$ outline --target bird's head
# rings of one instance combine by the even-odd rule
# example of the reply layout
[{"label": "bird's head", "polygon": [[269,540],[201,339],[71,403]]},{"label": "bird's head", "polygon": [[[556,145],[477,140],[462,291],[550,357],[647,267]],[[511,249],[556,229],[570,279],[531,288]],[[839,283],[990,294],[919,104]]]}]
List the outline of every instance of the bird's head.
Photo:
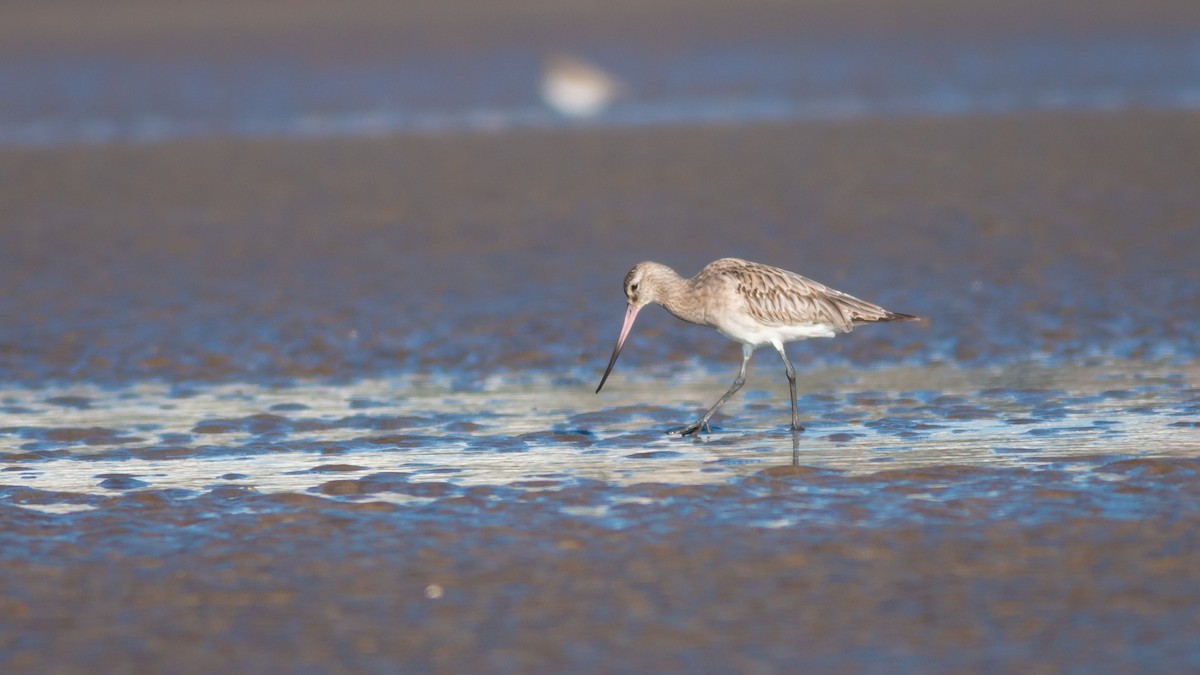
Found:
[{"label": "bird's head", "polygon": [[604,374],[596,392],[600,391],[612,370],[640,309],[648,304],[660,302],[662,289],[669,280],[678,279],[678,275],[668,267],[659,263],[645,261],[634,266],[625,277],[624,290],[627,301],[627,310],[621,331]]},{"label": "bird's head", "polygon": [[627,274],[624,281],[624,291],[629,305],[639,310],[647,304],[660,302],[660,292],[666,280],[677,278],[676,273],[668,267],[659,263],[648,261],[637,263]]}]

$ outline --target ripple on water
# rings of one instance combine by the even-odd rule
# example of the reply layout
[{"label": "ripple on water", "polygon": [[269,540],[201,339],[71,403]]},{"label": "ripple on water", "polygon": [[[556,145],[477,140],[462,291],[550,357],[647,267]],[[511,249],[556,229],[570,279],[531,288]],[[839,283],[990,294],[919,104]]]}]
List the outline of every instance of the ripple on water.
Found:
[{"label": "ripple on water", "polygon": [[[1031,389],[1003,385],[1004,373],[925,372],[901,376],[881,370],[824,378],[836,387],[802,393],[800,407],[808,432],[788,434],[786,393],[759,389],[731,402],[710,434],[680,439],[662,431],[700,412],[691,406],[623,405],[604,409],[587,388],[522,385],[511,390],[452,391],[387,380],[315,387],[190,386],[183,397],[178,388],[145,385],[121,391],[5,392],[12,420],[0,419],[0,459],[8,489],[0,499],[26,508],[92,508],[98,504],[75,495],[170,494],[251,508],[250,496],[304,494],[327,500],[378,501],[395,505],[480,503],[480,499],[534,498],[538,504],[575,504],[574,489],[589,486],[588,506],[625,504],[605,511],[612,524],[668,516],[640,501],[666,495],[662,488],[630,487],[649,482],[662,486],[699,486],[700,493],[725,487],[753,502],[764,478],[796,513],[783,520],[819,513],[871,523],[894,517],[977,514],[979,499],[1015,493],[1043,502],[1073,501],[1094,510],[1138,511],[1136,505],[1113,506],[1105,499],[1149,488],[1137,483],[1147,475],[1191,478],[1195,420],[1188,419],[1196,397],[1180,378],[1163,378],[1150,387],[1139,376],[1103,371],[1088,377],[1073,372],[1069,385]],[[635,399],[681,401],[687,396],[674,381],[633,383]],[[746,504],[718,517],[782,523]],[[871,382],[875,379],[905,380],[907,389],[894,392]],[[865,496],[862,482],[908,501]],[[1027,492],[1024,482],[1035,483],[1042,492]],[[1016,505],[1004,504],[1004,512],[1022,512]]]},{"label": "ripple on water", "polygon": [[98,474],[93,477],[100,480],[98,487],[108,490],[119,491],[124,491],[135,490],[140,488],[149,487],[151,483],[144,481],[133,475],[118,473],[106,473],[104,474]]}]

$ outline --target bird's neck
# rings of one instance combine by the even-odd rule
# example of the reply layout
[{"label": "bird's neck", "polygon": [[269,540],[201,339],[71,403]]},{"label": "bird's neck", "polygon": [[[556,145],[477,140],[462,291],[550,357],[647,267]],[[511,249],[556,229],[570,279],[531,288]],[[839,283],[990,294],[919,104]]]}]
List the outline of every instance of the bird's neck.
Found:
[{"label": "bird's neck", "polygon": [[689,280],[681,278],[678,274],[668,268],[664,274],[657,280],[659,304],[675,317],[691,323],[705,324],[703,307],[694,293]]}]

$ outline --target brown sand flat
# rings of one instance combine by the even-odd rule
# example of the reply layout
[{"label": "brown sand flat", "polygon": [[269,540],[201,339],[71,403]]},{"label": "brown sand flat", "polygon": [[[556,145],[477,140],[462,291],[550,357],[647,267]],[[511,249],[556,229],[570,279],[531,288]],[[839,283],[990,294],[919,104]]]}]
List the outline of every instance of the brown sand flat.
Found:
[{"label": "brown sand flat", "polygon": [[1117,0],[1046,3],[1028,0],[1000,3],[979,0],[903,2],[888,0],[817,1],[800,3],[657,0],[608,2],[602,8],[587,2],[439,0],[396,3],[383,0],[261,0],[251,3],[224,0],[202,4],[151,0],[116,0],[100,7],[85,0],[67,0],[48,4],[31,0],[6,2],[6,19],[0,27],[0,50],[9,54],[90,51],[131,54],[230,51],[234,54],[284,48],[303,54],[343,58],[357,54],[441,50],[468,50],[500,44],[533,43],[550,49],[618,36],[635,44],[669,46],[690,40],[716,41],[757,36],[788,35],[800,38],[837,34],[877,40],[899,34],[926,33],[975,38],[1040,30],[1094,34],[1114,31],[1194,26],[1200,17],[1190,0],[1150,0],[1134,4]]},{"label": "brown sand flat", "polygon": [[[973,470],[940,475],[940,485],[952,490],[964,480],[990,479],[995,497],[934,503],[889,527],[855,525],[853,499],[838,507],[811,505],[831,521],[767,528],[717,522],[723,509],[744,503],[746,486],[679,490],[648,485],[625,492],[645,500],[620,511],[630,525],[617,530],[556,512],[562,506],[602,499],[611,487],[533,492],[502,507],[477,488],[418,512],[382,504],[340,504],[301,494],[263,498],[230,489],[188,502],[152,492],[114,498],[93,513],[50,517],[6,505],[0,653],[6,672],[190,672],[274,670],[449,672],[674,671],[707,672],[791,670],[952,672],[997,669],[1008,671],[1178,672],[1196,659],[1198,512],[1192,507],[1132,519],[1085,513],[1092,500],[1069,487],[1037,491],[1038,476]],[[1128,489],[1179,490],[1178,498],[1195,501],[1195,461],[1179,463],[1142,462]],[[781,514],[804,504],[795,490],[841,482],[834,475],[764,473],[758,499],[772,500]],[[859,481],[861,488],[884,490],[897,476]],[[1025,516],[1056,509],[1062,514],[1031,525]],[[686,505],[690,516],[676,514],[668,504]]]},{"label": "brown sand flat", "polygon": [[[1149,353],[1190,333],[1194,313],[1175,311],[1196,279],[1192,255],[1200,213],[1200,122],[1194,113],[1132,111],[1119,114],[1045,114],[661,129],[548,131],[298,142],[216,140],[42,150],[0,150],[3,287],[9,289],[0,320],[16,328],[0,347],[1,370],[14,380],[85,375],[118,379],[159,375],[216,378],[318,374],[352,377],[382,370],[463,366],[463,354],[444,340],[481,355],[480,369],[590,363],[611,345],[622,272],[639,259],[667,260],[689,274],[716,256],[732,255],[784,265],[867,298],[932,319],[910,331],[862,331],[861,342],[822,343],[816,350],[866,362],[906,354],[915,357],[995,360],[1037,352],[1066,355],[1097,349]],[[644,339],[629,361],[725,356],[724,342],[684,329],[669,341]],[[337,345],[351,328],[378,338],[378,344],[356,355]],[[670,324],[655,312],[643,324],[650,337]],[[105,349],[88,349],[85,334],[105,339]],[[254,323],[221,321],[228,314],[259,317]],[[121,321],[103,320],[102,311],[121,311]],[[538,345],[525,338],[530,325],[539,331]]]},{"label": "brown sand flat", "polygon": [[802,35],[844,30],[877,37],[913,30],[945,31],[960,35],[983,35],[1040,26],[1044,29],[1085,31],[1193,25],[1199,16],[1188,0],[1150,0],[1133,5],[1115,0],[1049,3],[1024,0],[998,4],[984,0],[907,2],[867,0],[800,2],[732,2],[721,0],[686,2],[671,0],[607,2],[602,9],[586,2],[445,0],[412,2],[304,0],[214,1],[199,5],[176,1],[116,0],[101,7],[83,0],[65,0],[49,5],[33,0],[16,0],[6,3],[6,20],[0,28],[0,42],[8,53],[48,49],[164,49],[228,47],[249,48],[292,46],[387,49],[429,48],[439,43],[455,49],[468,48],[479,41],[504,42],[523,40],[571,42],[590,37],[622,35],[637,41],[662,41],[663,36],[713,38],[781,33]]}]

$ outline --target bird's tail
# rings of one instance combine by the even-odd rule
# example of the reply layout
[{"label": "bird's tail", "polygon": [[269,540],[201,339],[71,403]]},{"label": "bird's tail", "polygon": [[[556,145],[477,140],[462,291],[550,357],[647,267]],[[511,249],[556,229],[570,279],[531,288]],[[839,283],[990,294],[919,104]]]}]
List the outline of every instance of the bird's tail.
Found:
[{"label": "bird's tail", "polygon": [[910,321],[920,321],[922,317],[900,313],[887,311],[882,318],[876,319],[876,321],[883,322]]}]

